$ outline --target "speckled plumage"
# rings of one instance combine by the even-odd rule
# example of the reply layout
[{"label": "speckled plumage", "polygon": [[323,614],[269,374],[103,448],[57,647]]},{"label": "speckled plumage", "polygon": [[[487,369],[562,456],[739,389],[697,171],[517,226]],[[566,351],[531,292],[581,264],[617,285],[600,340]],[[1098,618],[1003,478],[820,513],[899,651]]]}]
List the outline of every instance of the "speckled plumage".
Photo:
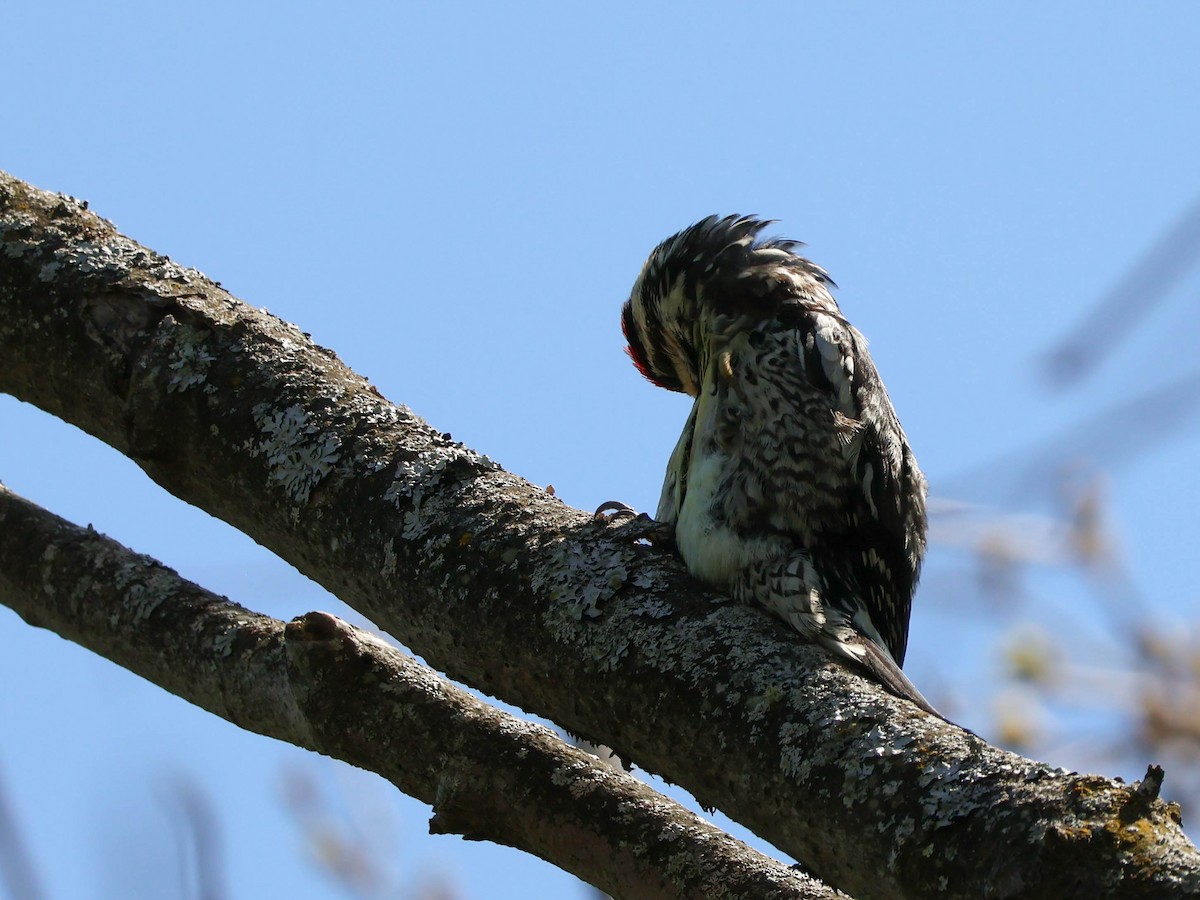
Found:
[{"label": "speckled plumage", "polygon": [[795,252],[796,242],[756,238],[769,223],[750,217],[709,217],[663,242],[649,257],[623,310],[623,326],[635,365],[653,383],[694,396],[695,403],[670,461],[656,518],[672,528],[680,553],[693,575],[740,601],[759,604],[776,613],[806,638],[818,641],[865,668],[892,691],[932,709],[902,673],[911,603],[926,545],[925,482],[860,333],[847,322],[829,290],[833,284],[824,271]]}]

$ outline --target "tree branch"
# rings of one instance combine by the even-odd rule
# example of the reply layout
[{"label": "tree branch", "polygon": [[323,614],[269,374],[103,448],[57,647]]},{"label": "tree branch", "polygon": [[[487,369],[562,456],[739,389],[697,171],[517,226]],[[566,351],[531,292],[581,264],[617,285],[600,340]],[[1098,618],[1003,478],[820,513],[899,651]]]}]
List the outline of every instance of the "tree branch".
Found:
[{"label": "tree branch", "polygon": [[293,327],[236,300],[210,281],[130,241],[76,202],[1,176],[0,185],[1,388],[80,426],[134,459],[164,488],[239,528],[375,621],[449,675],[554,721],[689,789],[703,804],[719,807],[792,855],[830,884],[869,897],[1053,897],[1094,892],[1114,897],[1189,896],[1200,888],[1200,858],[1179,827],[1177,811],[1156,799],[1130,807],[1132,788],[1103,778],[1075,775],[1001,751],[880,691],[765,616],[698,590],[674,557],[591,520],[384,400],[366,382]]},{"label": "tree branch", "polygon": [[380,774],[404,792],[434,806],[430,830],[524,849],[618,897],[833,898],[836,892],[745,846],[625,773],[615,771],[545,729],[496,710],[440,678],[393,647],[327,613],[313,612],[286,623],[248,610],[179,577],[174,571],[91,530],[76,527],[0,486],[0,600],[28,621],[76,642],[242,728],[314,750]]}]

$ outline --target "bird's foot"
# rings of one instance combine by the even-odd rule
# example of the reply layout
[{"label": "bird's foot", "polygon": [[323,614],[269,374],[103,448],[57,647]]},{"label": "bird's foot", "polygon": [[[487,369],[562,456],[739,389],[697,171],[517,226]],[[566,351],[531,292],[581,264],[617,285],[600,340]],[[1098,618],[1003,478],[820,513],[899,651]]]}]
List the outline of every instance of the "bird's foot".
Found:
[{"label": "bird's foot", "polygon": [[599,505],[593,514],[593,518],[598,521],[604,521],[611,524],[629,518],[635,518],[642,514],[638,513],[634,508],[620,501],[610,500]]},{"label": "bird's foot", "polygon": [[594,520],[617,528],[622,536],[634,541],[644,541],[657,546],[670,545],[673,540],[673,530],[668,526],[655,520],[645,513],[640,513],[628,505],[620,501],[607,501],[599,506],[593,515]]}]

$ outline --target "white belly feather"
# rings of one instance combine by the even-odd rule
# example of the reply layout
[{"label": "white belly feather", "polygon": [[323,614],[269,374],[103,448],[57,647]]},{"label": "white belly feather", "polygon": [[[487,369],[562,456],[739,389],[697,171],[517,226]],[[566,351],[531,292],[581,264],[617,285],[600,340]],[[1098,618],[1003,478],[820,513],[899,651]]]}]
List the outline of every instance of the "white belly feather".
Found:
[{"label": "white belly feather", "polygon": [[678,548],[690,572],[699,579],[716,587],[728,589],[731,579],[746,568],[748,546],[744,536],[740,536],[713,515],[717,492],[724,478],[729,461],[723,454],[713,453],[705,456],[694,454],[687,482],[687,490],[676,526],[675,537]]}]

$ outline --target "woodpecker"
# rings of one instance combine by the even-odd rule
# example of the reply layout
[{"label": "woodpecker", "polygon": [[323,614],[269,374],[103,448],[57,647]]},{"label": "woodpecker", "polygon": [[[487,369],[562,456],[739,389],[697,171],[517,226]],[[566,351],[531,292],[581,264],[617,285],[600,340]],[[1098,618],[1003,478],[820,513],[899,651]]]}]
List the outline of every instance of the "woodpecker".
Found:
[{"label": "woodpecker", "polygon": [[867,672],[892,692],[936,713],[902,672],[912,600],[926,546],[926,483],[860,333],[846,320],[830,291],[835,286],[826,271],[797,253],[798,241],[758,237],[772,221],[749,216],[708,217],[662,242],[648,257],[621,312],[627,351],[639,371],[654,384],[690,395],[695,400],[667,469],[656,519],[672,536],[690,574],[737,601],[766,607],[799,633]]}]

